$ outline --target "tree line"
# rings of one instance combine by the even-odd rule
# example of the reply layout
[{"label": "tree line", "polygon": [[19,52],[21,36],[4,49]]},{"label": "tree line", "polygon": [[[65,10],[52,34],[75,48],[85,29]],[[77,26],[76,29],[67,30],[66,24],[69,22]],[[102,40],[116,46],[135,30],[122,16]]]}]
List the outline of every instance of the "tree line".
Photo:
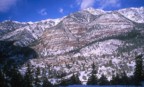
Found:
[{"label": "tree line", "polygon": [[[27,64],[27,69],[24,75],[21,74],[18,67],[14,66],[11,69],[6,66],[3,67],[0,71],[0,87],[58,87],[59,85],[63,86],[74,85],[80,85],[82,84],[79,78],[78,74],[74,74],[69,78],[60,80],[62,81],[58,83],[60,84],[55,85],[51,83],[48,79],[47,75],[45,71],[40,71],[42,70],[38,67],[35,72],[32,69],[30,65],[31,64]],[[104,74],[103,73],[99,79],[98,79],[96,75],[97,71],[95,67],[96,67],[94,63],[92,65],[92,70],[91,75],[88,80],[87,83],[87,85],[141,85],[141,81],[144,81],[144,75],[143,64],[142,55],[135,57],[135,69],[134,74],[135,75],[128,77],[125,71],[120,75],[118,74],[114,74],[113,73],[112,78],[109,82],[108,80]]]},{"label": "tree line", "polygon": [[135,70],[133,76],[127,76],[126,72],[124,70],[123,73],[119,75],[118,72],[115,76],[113,73],[112,78],[109,82],[107,79],[105,75],[100,75],[102,76],[98,79],[95,73],[93,72],[96,72],[94,62],[92,65],[92,73],[88,80],[87,85],[141,85],[141,82],[144,81],[144,74],[143,61],[142,57],[144,56],[140,55],[136,57],[135,60]]}]

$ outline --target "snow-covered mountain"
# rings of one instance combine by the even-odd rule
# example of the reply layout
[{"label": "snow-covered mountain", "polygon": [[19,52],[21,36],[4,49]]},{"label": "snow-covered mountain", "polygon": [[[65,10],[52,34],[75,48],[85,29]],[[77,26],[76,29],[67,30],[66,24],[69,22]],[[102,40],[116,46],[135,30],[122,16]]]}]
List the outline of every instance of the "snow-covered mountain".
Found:
[{"label": "snow-covered mountain", "polygon": [[63,18],[58,18],[60,19],[49,19],[36,22],[24,22],[10,21],[10,20],[2,22],[0,28],[1,33],[0,36],[1,37],[0,40],[12,41],[16,41],[13,43],[16,45],[23,46],[21,47],[26,46],[27,46],[31,43],[36,40],[42,35],[45,30],[58,24]]},{"label": "snow-covered mountain", "polygon": [[118,12],[125,16],[127,18],[135,22],[142,23],[144,23],[144,7],[139,7],[141,8],[130,8],[118,10]]},{"label": "snow-covered mountain", "polygon": [[133,74],[135,62],[135,57],[139,55],[144,53],[144,8],[142,7],[140,8],[128,8],[115,11],[104,11],[102,10],[89,8],[84,10],[73,13],[65,17],[57,19],[49,19],[36,22],[26,22],[24,23],[12,21],[5,21],[0,24],[0,53],[2,53],[3,60],[5,60],[5,55],[9,59],[13,59],[16,63],[21,64],[20,71],[25,72],[27,63],[30,63],[33,68],[40,67],[46,69],[50,81],[58,81],[62,79],[57,77],[60,75],[66,74],[62,78],[67,78],[74,73],[78,73],[80,80],[85,83],[91,73],[92,69],[92,64],[95,64],[97,72],[97,76],[99,77],[103,74],[107,76],[108,79],[111,79],[112,74],[117,74],[115,73],[121,74],[124,70],[129,76]]}]

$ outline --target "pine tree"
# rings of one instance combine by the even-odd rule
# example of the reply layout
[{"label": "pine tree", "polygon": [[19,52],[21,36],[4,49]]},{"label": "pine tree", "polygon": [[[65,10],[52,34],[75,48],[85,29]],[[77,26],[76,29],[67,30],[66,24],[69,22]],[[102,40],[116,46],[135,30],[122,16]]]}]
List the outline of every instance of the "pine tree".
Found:
[{"label": "pine tree", "polygon": [[79,78],[77,74],[76,75],[72,74],[74,75],[70,78],[70,85],[80,85],[81,84],[81,80],[80,82]]},{"label": "pine tree", "polygon": [[50,83],[46,77],[44,77],[43,82],[43,83],[42,87],[53,87],[53,83],[52,85],[51,82]]},{"label": "pine tree", "polygon": [[135,60],[136,62],[134,75],[135,81],[135,85],[140,85],[141,82],[143,78],[142,77],[142,69],[143,71],[142,66],[142,55],[140,55],[136,57]]},{"label": "pine tree", "polygon": [[130,84],[129,80],[130,80],[126,73],[125,74],[125,70],[122,74],[121,81],[120,80],[122,86],[123,85],[129,85]]},{"label": "pine tree", "polygon": [[5,87],[5,81],[4,74],[2,70],[0,70],[0,87]]},{"label": "pine tree", "polygon": [[101,85],[109,85],[109,81],[107,79],[103,74],[98,81],[98,84]]},{"label": "pine tree", "polygon": [[8,63],[5,65],[3,66],[2,71],[2,72],[4,76],[4,84],[5,82],[4,87],[8,87],[10,84],[10,79],[7,79],[11,77],[11,71],[10,67],[9,69],[10,65],[8,65]]},{"label": "pine tree", "polygon": [[36,73],[35,85],[36,87],[40,87],[41,85],[40,84],[41,80],[40,79],[42,78],[39,77],[41,73],[39,72],[41,72],[39,67],[38,66]]},{"label": "pine tree", "polygon": [[79,78],[77,74],[75,76],[74,74],[68,79],[63,79],[60,84],[62,86],[75,85],[80,85],[81,84],[81,80],[80,82]]},{"label": "pine tree", "polygon": [[135,80],[134,76],[130,76],[129,79],[129,85],[135,85]]},{"label": "pine tree", "polygon": [[42,87],[53,87],[53,84],[52,83],[48,81],[46,73],[46,69],[43,69],[42,72],[42,76],[43,82]]},{"label": "pine tree", "polygon": [[24,81],[24,87],[33,87],[33,74],[32,76],[33,72],[30,67],[30,64],[28,64],[26,74],[25,72]]},{"label": "pine tree", "polygon": [[92,74],[89,78],[87,84],[90,85],[97,85],[98,83],[97,84],[98,80],[97,77],[94,75],[97,73],[95,64],[93,62],[92,67],[92,73],[91,71]]},{"label": "pine tree", "polygon": [[144,70],[143,68],[142,77],[142,81],[144,81]]},{"label": "pine tree", "polygon": [[144,63],[142,61],[143,66],[142,73],[142,80],[144,83]]},{"label": "pine tree", "polygon": [[19,71],[18,71],[17,67],[15,67],[10,71],[12,71],[11,74],[11,86],[14,87],[22,87],[23,83],[23,78]]},{"label": "pine tree", "polygon": [[66,86],[70,85],[70,79],[62,79],[61,83],[58,85],[62,86]]},{"label": "pine tree", "polygon": [[95,64],[93,62],[92,67],[92,74],[97,74],[97,72]]},{"label": "pine tree", "polygon": [[112,76],[112,80],[110,81],[111,85],[120,85],[121,83],[120,84],[121,80],[118,74],[115,75],[117,76],[113,75]]},{"label": "pine tree", "polygon": [[112,85],[116,85],[115,76],[116,75],[112,75],[112,79],[110,81],[111,86]]},{"label": "pine tree", "polygon": [[97,85],[98,84],[98,80],[96,76],[93,74],[89,77],[87,84],[88,85]]}]

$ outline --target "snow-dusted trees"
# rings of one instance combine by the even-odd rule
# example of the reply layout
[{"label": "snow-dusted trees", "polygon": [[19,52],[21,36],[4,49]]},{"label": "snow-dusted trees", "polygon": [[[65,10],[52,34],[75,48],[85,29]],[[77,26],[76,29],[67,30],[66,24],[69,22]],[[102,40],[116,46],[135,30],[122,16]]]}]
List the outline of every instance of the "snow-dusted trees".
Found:
[{"label": "snow-dusted trees", "polygon": [[[36,68],[36,69],[32,67],[30,63],[28,63],[26,67],[27,67],[26,73],[23,75],[21,75],[17,67],[16,67],[13,65],[10,69],[10,66],[6,65],[3,66],[0,70],[0,87],[53,87],[54,84],[50,84],[52,83],[48,80],[51,78],[53,78],[53,76],[49,76],[49,72],[53,73],[53,71],[52,71],[48,68],[50,70],[47,70],[47,68],[43,68],[43,72],[41,67]],[[144,80],[144,75],[142,59],[142,55],[136,57],[136,63],[135,67],[134,76],[129,77],[127,76],[127,72],[124,71],[115,75],[115,74],[112,76],[112,80],[109,82],[104,74],[98,79],[97,76],[97,69],[94,63],[91,66],[92,69],[91,72],[90,76],[88,80],[87,85],[121,85],[140,85],[140,82]],[[56,74],[54,74],[56,78],[63,79],[59,85],[63,86],[72,85],[79,85],[81,84],[81,80],[80,82],[78,74],[74,74],[70,77],[68,79],[66,72],[65,74],[61,72],[59,76]]]},{"label": "snow-dusted trees", "polygon": [[18,69],[15,65],[11,70],[11,79],[10,84],[11,82],[11,87],[22,87],[23,85],[23,78],[19,71],[18,70]]},{"label": "snow-dusted trees", "polygon": [[45,68],[43,68],[42,73],[42,78],[43,82],[42,87],[53,87],[53,85],[48,79],[48,77],[46,73],[47,73],[47,69]]},{"label": "snow-dusted trees", "polygon": [[98,79],[96,75],[97,73],[96,67],[94,63],[92,65],[92,70],[91,75],[88,80],[87,85],[109,85],[110,84],[106,77],[104,77],[106,76],[102,74],[100,78]]},{"label": "snow-dusted trees", "polygon": [[78,74],[73,74],[71,78],[69,79],[71,79],[70,83],[71,85],[76,84],[80,85],[81,83],[80,79],[79,78]]},{"label": "snow-dusted trees", "polygon": [[143,70],[142,77],[142,81],[144,81],[144,68]]},{"label": "snow-dusted trees", "polygon": [[42,87],[53,87],[53,84],[50,84],[52,83],[48,81],[47,77],[43,77],[43,83]]},{"label": "snow-dusted trees", "polygon": [[76,74],[77,75],[73,74],[69,79],[65,79],[61,81],[60,85],[62,86],[73,85],[80,85],[81,84],[81,80],[80,82],[78,75]]},{"label": "snow-dusted trees", "polygon": [[102,74],[99,80],[98,79],[98,84],[101,85],[109,85],[109,81],[107,80],[106,76]]},{"label": "snow-dusted trees", "polygon": [[120,77],[117,73],[116,75],[112,75],[112,77],[111,82],[110,80],[111,85],[116,85],[120,84]]},{"label": "snow-dusted trees", "polygon": [[88,80],[87,85],[98,85],[98,79],[96,75],[97,72],[95,64],[93,62],[92,66],[92,70],[91,75]]},{"label": "snow-dusted trees", "polygon": [[121,85],[130,85],[131,82],[129,82],[133,79],[130,77],[129,78],[124,70],[122,74],[121,73],[121,78],[120,79]]},{"label": "snow-dusted trees", "polygon": [[28,67],[24,77],[24,87],[33,87],[33,81],[34,79],[32,73],[33,75],[33,70],[31,68],[29,62],[27,66]]},{"label": "snow-dusted trees", "polygon": [[142,55],[140,55],[135,58],[135,62],[136,62],[134,75],[135,81],[135,85],[140,85],[140,81],[141,82],[143,78],[142,77],[143,70],[142,63],[143,65]]},{"label": "snow-dusted trees", "polygon": [[119,74],[117,73],[116,75],[112,75],[112,78],[110,82],[111,85],[130,85],[130,82],[132,78],[127,76],[127,75],[124,70],[123,73]]},{"label": "snow-dusted trees", "polygon": [[88,85],[98,85],[98,81],[97,76],[96,77],[93,73],[89,78],[87,84]]},{"label": "snow-dusted trees", "polygon": [[3,70],[0,70],[0,87],[4,87],[5,85],[5,80]]},{"label": "snow-dusted trees", "polygon": [[35,85],[36,87],[40,87],[41,86],[40,82],[41,84],[41,75],[40,77],[41,73],[40,67],[39,67],[36,69],[35,78],[36,76],[35,81]]}]

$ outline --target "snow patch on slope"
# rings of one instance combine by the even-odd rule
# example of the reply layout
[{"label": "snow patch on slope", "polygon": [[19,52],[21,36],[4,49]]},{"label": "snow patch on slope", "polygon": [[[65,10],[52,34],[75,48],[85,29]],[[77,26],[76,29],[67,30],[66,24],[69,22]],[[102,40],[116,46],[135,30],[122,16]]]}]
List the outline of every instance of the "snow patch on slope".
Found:
[{"label": "snow patch on slope", "polygon": [[117,52],[116,51],[119,47],[123,45],[123,42],[119,40],[113,39],[109,40],[108,40],[101,42],[97,42],[97,43],[90,46],[88,46],[80,50],[82,51],[79,51],[84,54],[84,56],[96,55],[100,55],[98,56],[105,54],[113,54],[113,52]]}]

